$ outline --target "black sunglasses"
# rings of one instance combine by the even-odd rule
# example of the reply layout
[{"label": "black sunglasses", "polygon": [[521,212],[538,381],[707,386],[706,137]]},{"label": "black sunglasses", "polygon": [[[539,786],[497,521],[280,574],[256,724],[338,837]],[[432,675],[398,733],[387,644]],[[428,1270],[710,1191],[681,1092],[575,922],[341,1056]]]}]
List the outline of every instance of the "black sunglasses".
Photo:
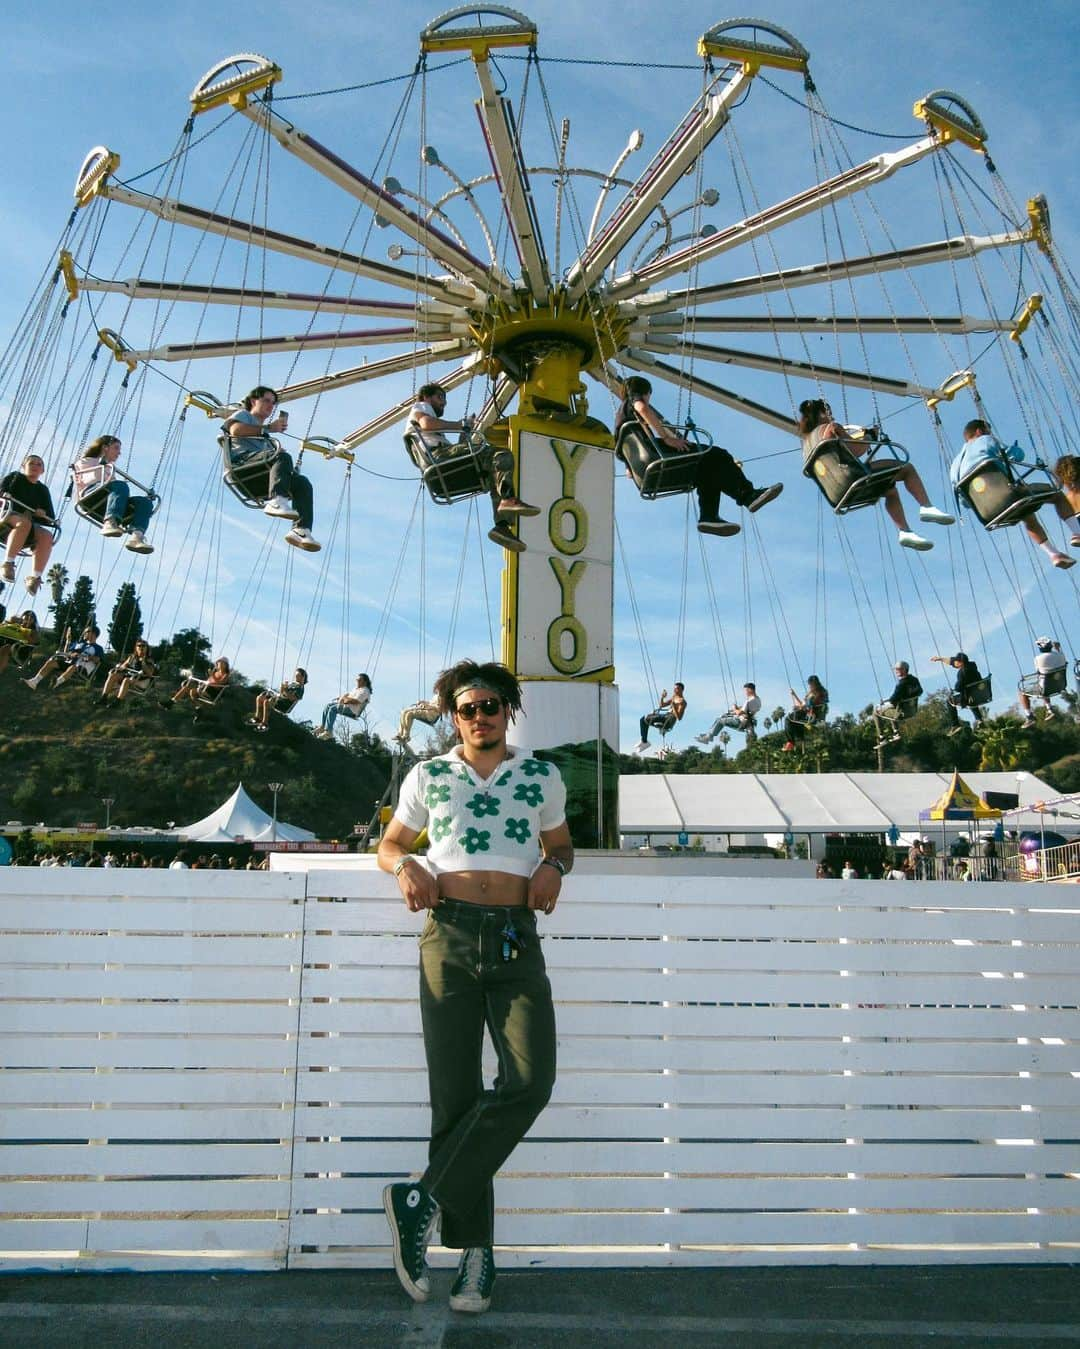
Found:
[{"label": "black sunglasses", "polygon": [[467,721],[472,721],[478,712],[487,717],[494,716],[503,705],[501,699],[490,697],[474,702],[466,702],[455,706],[455,713]]}]

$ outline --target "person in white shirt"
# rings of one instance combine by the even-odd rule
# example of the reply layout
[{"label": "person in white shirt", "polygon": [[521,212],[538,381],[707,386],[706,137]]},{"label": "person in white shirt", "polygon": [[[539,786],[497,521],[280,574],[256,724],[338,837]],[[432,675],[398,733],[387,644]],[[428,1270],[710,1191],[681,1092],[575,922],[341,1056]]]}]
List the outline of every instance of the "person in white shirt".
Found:
[{"label": "person in white shirt", "polygon": [[257,386],[243,399],[243,407],[226,420],[224,430],[230,439],[230,461],[235,467],[262,460],[269,468],[268,498],[263,508],[265,514],[295,522],[285,536],[285,542],[304,551],[318,552],[322,546],[312,537],[313,517],[313,489],[310,480],[294,468],[292,457],[270,438],[270,432],[284,432],[288,424],[288,413],[283,409],[270,421],[278,402],[277,392],[267,386]]},{"label": "person in white shirt", "polygon": [[108,492],[101,532],[104,537],[118,537],[128,532],[127,549],[140,554],[149,554],[155,550],[144,538],[153,512],[153,503],[150,497],[139,494],[133,495],[126,479],[117,476],[116,463],[121,451],[121,440],[114,435],[101,435],[88,445],[83,454],[72,466],[72,483],[77,499],[81,500],[101,486],[108,486]]},{"label": "person in white shirt", "polygon": [[717,736],[722,728],[727,728],[745,731],[747,736],[747,744],[755,739],[756,718],[761,706],[761,699],[757,696],[755,683],[748,681],[743,685],[745,697],[743,704],[733,703],[727,713],[718,717],[709,731],[696,736],[696,740],[702,744],[708,744]]},{"label": "person in white shirt", "polygon": [[1032,707],[1032,696],[1038,697],[1045,704],[1045,720],[1053,719],[1055,713],[1050,696],[1042,691],[1046,686],[1046,676],[1067,668],[1068,663],[1059,643],[1048,637],[1040,637],[1036,641],[1037,654],[1035,658],[1035,679],[1029,680],[1034,687],[1030,693],[1021,685],[1018,695],[1018,701],[1023,712],[1025,724],[1030,725],[1034,724],[1035,719]]},{"label": "person in white shirt", "polygon": [[335,720],[340,716],[350,719],[358,719],[370,700],[373,692],[370,678],[367,673],[359,673],[356,678],[356,686],[329,703],[324,707],[320,726],[314,733],[317,738],[332,739]]},{"label": "person in white shirt", "polygon": [[[539,515],[539,508],[524,502],[518,497],[514,484],[514,456],[510,450],[497,448],[483,440],[478,449],[482,479],[491,497],[494,520],[493,528],[488,532],[488,537],[509,551],[520,552],[525,550],[525,544],[509,529],[514,518]],[[418,439],[423,448],[436,460],[458,452],[469,440],[472,429],[471,422],[464,420],[456,421],[443,419],[448,395],[438,383],[427,383],[419,389],[408,419],[408,434]],[[461,432],[461,440],[455,444],[445,434],[449,431]]]},{"label": "person in white shirt", "polygon": [[[434,693],[461,740],[451,753],[416,764],[403,782],[398,802],[378,849],[379,868],[394,875],[408,911],[428,914],[420,941],[420,1002],[432,1111],[428,1166],[420,1180],[387,1185],[382,1196],[393,1239],[395,1271],[408,1295],[419,1303],[430,1295],[425,1248],[441,1212],[441,1244],[464,1251],[450,1296],[450,1309],[477,1314],[487,1309],[496,1275],[493,1257],[494,1177],[548,1102],[555,1078],[555,1014],[536,919],[555,910],[564,877],[574,862],[565,810],[566,790],[557,766],[507,745],[507,728],[522,704],[519,680],[503,665],[465,660],[439,674]],[[491,1089],[484,1086],[482,1055],[485,1027],[497,1051],[499,1072]],[[423,828],[430,839],[425,859],[411,852]]]}]

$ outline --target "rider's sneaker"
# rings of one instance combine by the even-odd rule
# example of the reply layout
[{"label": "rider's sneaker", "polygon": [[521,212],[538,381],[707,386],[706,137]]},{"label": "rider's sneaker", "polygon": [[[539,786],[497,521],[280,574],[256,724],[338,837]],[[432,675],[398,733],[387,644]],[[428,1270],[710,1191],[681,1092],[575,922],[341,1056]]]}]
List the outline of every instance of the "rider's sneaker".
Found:
[{"label": "rider's sneaker", "polygon": [[153,546],[146,541],[144,533],[138,530],[134,530],[131,535],[125,546],[130,551],[140,554],[151,554],[154,550]]},{"label": "rider's sneaker", "polygon": [[299,512],[293,506],[289,498],[279,495],[270,498],[263,507],[264,513],[273,517],[294,520],[299,519]]},{"label": "rider's sneaker", "polygon": [[709,733],[702,733],[695,736],[696,741],[701,744],[704,745],[711,743],[712,738]]},{"label": "rider's sneaker", "polygon": [[920,507],[919,516],[920,521],[924,523],[931,523],[944,526],[955,524],[955,517],[933,506]]},{"label": "rider's sneaker", "polygon": [[783,483],[776,483],[768,487],[754,489],[755,494],[745,507],[752,514],[768,504],[783,492]]},{"label": "rider's sneaker", "polygon": [[100,531],[103,537],[118,537],[124,533],[123,529],[119,521],[112,517],[106,517],[103,522]]},{"label": "rider's sneaker", "polygon": [[458,1272],[451,1289],[449,1300],[450,1308],[455,1311],[476,1314],[483,1313],[490,1305],[492,1292],[496,1277],[496,1271],[491,1247],[471,1247],[463,1251],[459,1265]]},{"label": "rider's sneaker", "polygon": [[901,530],[898,534],[898,541],[900,546],[918,551],[927,551],[933,548],[933,543],[910,530]]},{"label": "rider's sneaker", "polygon": [[518,538],[512,532],[505,524],[498,523],[487,533],[490,539],[509,551],[514,552],[524,552],[527,546]]},{"label": "rider's sneaker", "polygon": [[293,526],[285,536],[286,543],[306,551],[315,552],[321,550],[321,545],[315,540],[308,529],[298,526]]},{"label": "rider's sneaker", "polygon": [[704,519],[699,521],[697,528],[700,533],[722,536],[731,536],[739,533],[741,529],[739,525],[719,519],[706,520]]},{"label": "rider's sneaker", "polygon": [[1059,569],[1069,569],[1076,565],[1076,559],[1059,552],[1055,552],[1051,557],[1052,565]]},{"label": "rider's sneaker", "polygon": [[501,499],[495,512],[498,518],[518,516],[535,516],[540,514],[540,508],[524,502],[515,496]]},{"label": "rider's sneaker", "polygon": [[430,1292],[425,1255],[439,1210],[437,1203],[419,1182],[405,1183],[400,1182],[385,1186],[383,1193],[383,1206],[391,1229],[395,1270],[404,1289],[415,1302],[425,1302]]}]

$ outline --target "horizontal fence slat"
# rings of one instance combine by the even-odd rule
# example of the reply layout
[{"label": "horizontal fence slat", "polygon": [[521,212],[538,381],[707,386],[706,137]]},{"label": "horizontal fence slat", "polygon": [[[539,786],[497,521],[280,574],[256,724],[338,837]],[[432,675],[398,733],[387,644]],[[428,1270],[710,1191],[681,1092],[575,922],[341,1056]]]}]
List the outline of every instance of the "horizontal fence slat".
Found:
[{"label": "horizontal fence slat", "polygon": [[84,1214],[91,1217],[105,1214],[197,1212],[219,1212],[239,1215],[288,1210],[290,1200],[290,1181],[287,1177],[276,1181],[218,1179],[152,1180],[141,1178],[121,1183],[117,1181],[51,1181],[25,1180],[0,1183],[0,1212],[6,1217],[44,1213]]},{"label": "horizontal fence slat", "polygon": [[61,1072],[12,1070],[0,1073],[0,1098],[11,1107],[30,1104],[45,1105],[74,1105],[95,1103],[162,1104],[181,1102],[185,1104],[270,1105],[291,1106],[294,1096],[294,1078],[292,1073],[243,1071],[184,1073],[178,1070],[141,1068],[135,1071],[104,1071],[72,1070]]},{"label": "horizontal fence slat", "polygon": [[77,1036],[42,1033],[44,1034],[0,1037],[0,1060],[18,1070],[32,1067],[53,1067],[61,1071],[99,1067],[105,1069],[187,1070],[192,1071],[226,1068],[293,1069],[296,1058],[296,1042],[281,1037],[176,1035],[171,1037],[133,1035],[117,1038],[99,1038],[95,1035]]},{"label": "horizontal fence slat", "polygon": [[[710,1142],[644,1142],[624,1139],[539,1141],[527,1138],[515,1149],[502,1174],[532,1173],[590,1175],[662,1174],[813,1176],[855,1173],[870,1175],[1023,1177],[1028,1174],[1064,1173],[1077,1169],[1075,1144],[1004,1145],[984,1142],[913,1142],[906,1140],[843,1143],[768,1141],[724,1143],[722,1147]],[[296,1138],[294,1167],[298,1176],[333,1172],[404,1176],[422,1170],[426,1157],[423,1144],[400,1139],[345,1142]]]},{"label": "horizontal fence slat", "polygon": [[287,1137],[292,1126],[292,1113],[290,1109],[210,1107],[195,1109],[174,1106],[165,1108],[128,1109],[43,1109],[35,1107],[6,1111],[0,1118],[0,1138],[5,1139],[169,1139],[279,1139]]},{"label": "horizontal fence slat", "polygon": [[[993,1041],[964,1043],[961,1058],[955,1042],[881,1040],[739,1040],[708,1037],[679,1038],[561,1035],[557,1038],[559,1071],[589,1069],[606,1075],[630,1069],[827,1073],[839,1071],[888,1073],[1003,1074],[1022,1072],[1062,1073],[1077,1070],[1076,1045]],[[300,1073],[333,1068],[344,1073],[359,1073],[369,1069],[417,1070],[425,1066],[423,1043],[417,1027],[412,1035],[340,1034],[333,1038],[302,1036],[297,1053]]]},{"label": "horizontal fence slat", "polygon": [[230,1144],[216,1141],[177,1147],[168,1141],[164,1144],[130,1143],[23,1143],[0,1145],[0,1176],[112,1177],[181,1175],[197,1177],[216,1176],[276,1177],[288,1174],[292,1147],[289,1141]]}]

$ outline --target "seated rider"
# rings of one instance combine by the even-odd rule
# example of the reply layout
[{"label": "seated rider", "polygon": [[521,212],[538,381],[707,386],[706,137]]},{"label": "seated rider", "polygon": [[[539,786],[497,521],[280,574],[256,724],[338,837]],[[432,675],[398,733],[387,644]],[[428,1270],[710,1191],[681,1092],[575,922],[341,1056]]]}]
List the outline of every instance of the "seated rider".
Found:
[{"label": "seated rider", "polygon": [[1033,679],[1029,676],[1024,682],[1033,686],[1030,692],[1022,684],[1018,694],[1018,700],[1024,715],[1025,724],[1033,725],[1035,720],[1031,702],[1032,696],[1040,698],[1045,706],[1045,719],[1050,720],[1056,715],[1049,695],[1040,691],[1045,685],[1046,676],[1067,668],[1068,662],[1061,648],[1061,644],[1048,637],[1041,637],[1036,640],[1035,675]]},{"label": "seated rider", "polygon": [[230,682],[231,672],[229,661],[225,658],[220,658],[214,662],[210,673],[205,679],[197,677],[190,671],[181,671],[183,681],[171,700],[166,700],[161,704],[166,707],[185,701],[197,704],[201,701],[216,701]]},{"label": "seated rider", "polygon": [[[698,532],[725,536],[737,534],[741,526],[719,518],[720,495],[728,495],[740,506],[753,513],[776,498],[784,488],[779,482],[763,489],[753,486],[731,454],[720,446],[712,445],[698,462],[695,482],[699,508]],[[623,401],[616,413],[615,424],[616,434],[627,421],[635,421],[660,445],[677,451],[692,452],[696,447],[678,433],[651,405],[652,386],[648,380],[639,376],[630,376],[623,382]]]},{"label": "seated rider", "polygon": [[403,747],[408,745],[413,724],[417,720],[429,726],[433,726],[440,720],[442,713],[440,704],[432,700],[421,700],[402,709],[399,721],[399,727],[394,739]]},{"label": "seated rider", "polygon": [[115,435],[102,435],[95,439],[72,466],[72,480],[77,499],[81,500],[102,485],[109,486],[101,532],[104,537],[120,537],[125,531],[125,519],[130,509],[129,536],[125,547],[134,553],[149,554],[155,550],[144,538],[153,512],[153,503],[150,497],[131,494],[128,482],[116,475],[115,465],[121,451],[121,441]]},{"label": "seated rider", "polygon": [[873,713],[876,729],[880,739],[899,740],[898,724],[904,717],[903,704],[909,704],[923,695],[923,688],[918,678],[910,673],[910,667],[907,661],[899,661],[894,667],[896,683],[892,692],[885,700],[875,707]]},{"label": "seated rider", "polygon": [[230,415],[223,426],[230,439],[230,462],[236,467],[260,461],[269,467],[269,497],[263,509],[266,515],[296,521],[284,538],[286,542],[305,551],[320,551],[321,545],[312,537],[313,513],[313,492],[310,480],[294,469],[292,457],[272,440],[269,433],[286,431],[289,413],[283,410],[271,421],[278,399],[276,391],[266,386],[257,386],[243,399],[243,409]]},{"label": "seated rider", "polygon": [[[1015,444],[1007,449],[994,437],[988,422],[982,419],[974,419],[966,424],[963,431],[964,445],[953,459],[950,469],[950,477],[957,500],[970,508],[966,487],[961,489],[960,482],[984,465],[998,465],[1008,471],[1011,463],[1023,461],[1024,452]],[[1074,566],[1076,561],[1050,543],[1045,529],[1035,514],[1022,521],[1030,540],[1047,555],[1052,565],[1060,569],[1068,569]],[[1077,508],[1080,502],[1070,502],[1066,492],[1055,501],[1055,508],[1071,533],[1074,546],[1080,546],[1080,520],[1077,516]]]},{"label": "seated rider", "polygon": [[44,461],[39,455],[29,454],[23,459],[21,468],[5,475],[0,481],[0,496],[8,497],[11,503],[4,561],[0,567],[0,582],[13,583],[15,578],[15,559],[24,548],[32,553],[32,569],[24,584],[28,594],[35,595],[40,588],[43,574],[53,547],[54,537],[50,529],[44,527],[55,522],[55,512],[49,490],[41,479],[44,471]]},{"label": "seated rider", "polygon": [[792,710],[785,717],[785,728],[789,738],[782,748],[784,752],[791,752],[804,741],[807,727],[823,723],[827,714],[829,697],[828,692],[816,675],[807,676],[807,688],[804,696],[800,697],[794,689],[789,689],[793,702]]},{"label": "seated rider", "polygon": [[140,637],[135,641],[132,651],[109,672],[102,693],[96,701],[101,706],[114,696],[117,702],[126,699],[131,692],[144,693],[150,689],[158,672],[158,665],[152,658],[148,642]]},{"label": "seated rider", "polygon": [[[808,399],[799,404],[800,417],[798,427],[802,443],[804,465],[808,463],[814,453],[823,442],[836,440],[858,459],[864,456],[874,443],[867,438],[859,439],[851,436],[843,426],[835,421],[831,407],[823,399]],[[955,517],[933,506],[915,464],[905,463],[896,480],[901,482],[920,507],[919,516],[920,522],[946,526],[955,523]],[[883,497],[884,508],[898,529],[898,544],[919,551],[931,550],[933,543],[910,529],[897,487],[893,484]],[[895,465],[900,461],[878,457],[873,458],[873,467],[878,469]]]},{"label": "seated rider", "polygon": [[271,711],[275,709],[286,716],[304,696],[304,688],[309,679],[306,670],[297,667],[292,680],[282,682],[277,691],[264,690],[256,696],[255,715],[247,720],[257,731],[263,732],[267,730]]},{"label": "seated rider", "polygon": [[99,630],[95,625],[87,625],[78,641],[72,641],[70,628],[65,631],[62,648],[47,660],[34,676],[22,680],[30,688],[36,690],[42,681],[62,666],[66,667],[58,677],[54,686],[58,688],[78,673],[89,679],[93,676],[104,656],[103,648],[98,644]]},{"label": "seated rider", "polygon": [[[1061,485],[1061,491],[1074,519],[1080,518],[1080,456],[1070,455],[1059,457],[1054,466],[1054,474]],[[1074,529],[1069,540],[1072,547],[1080,547],[1080,533]]]},{"label": "seated rider", "polygon": [[[484,441],[478,448],[480,470],[483,482],[491,497],[494,521],[488,537],[511,552],[523,552],[526,546],[509,528],[516,517],[539,515],[539,508],[525,503],[517,496],[514,484],[514,457],[510,450],[497,448]],[[410,435],[415,436],[435,460],[444,459],[456,453],[469,442],[470,422],[443,420],[447,399],[446,391],[438,383],[429,383],[422,386],[410,411],[407,427]],[[463,434],[456,445],[446,437],[446,431],[459,431]]]},{"label": "seated rider", "polygon": [[670,698],[666,687],[662,692],[657,709],[639,718],[640,740],[635,747],[635,753],[642,753],[649,747],[648,734],[649,728],[655,726],[666,736],[683,717],[687,708],[687,701],[684,694],[684,684],[675,681]]},{"label": "seated rider", "polygon": [[956,673],[954,688],[946,704],[946,708],[952,728],[946,733],[951,737],[959,733],[963,726],[957,708],[969,708],[976,726],[984,721],[986,716],[983,705],[970,705],[970,688],[984,679],[976,664],[963,652],[959,652],[948,658],[937,655],[931,657],[931,661],[949,665]]},{"label": "seated rider", "polygon": [[356,684],[353,689],[344,693],[323,708],[320,728],[314,732],[317,737],[325,739],[332,739],[335,720],[340,716],[350,719],[358,719],[372,697],[372,686],[369,674],[359,673],[356,678]]},{"label": "seated rider", "polygon": [[756,717],[761,707],[761,701],[756,692],[756,684],[748,681],[743,685],[745,696],[743,704],[733,703],[727,713],[718,717],[709,731],[696,736],[697,741],[702,744],[708,744],[716,737],[722,728],[727,728],[746,731],[747,743],[751,743],[755,738]]},{"label": "seated rider", "polygon": [[37,620],[33,611],[27,610],[16,618],[0,620],[0,673],[6,672],[13,652],[17,647],[34,647],[39,639],[39,629]]}]

